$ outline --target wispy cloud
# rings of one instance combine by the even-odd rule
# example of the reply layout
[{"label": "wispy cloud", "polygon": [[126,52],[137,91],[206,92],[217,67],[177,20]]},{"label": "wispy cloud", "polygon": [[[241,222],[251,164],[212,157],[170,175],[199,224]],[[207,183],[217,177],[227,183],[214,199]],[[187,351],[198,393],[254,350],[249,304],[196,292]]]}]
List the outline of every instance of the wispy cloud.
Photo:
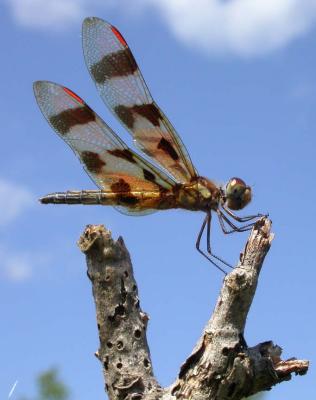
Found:
[{"label": "wispy cloud", "polygon": [[[42,272],[46,270],[51,261],[50,256],[33,251],[18,251],[6,248],[5,246],[0,246],[0,278],[8,280],[14,282],[22,282],[31,279],[36,271],[40,271]],[[37,272],[36,277],[40,274]]]},{"label": "wispy cloud", "polygon": [[56,31],[60,31],[65,30],[75,22],[80,22],[86,15],[86,8],[87,0],[5,0],[7,3],[16,22],[21,25],[26,27],[37,28]]},{"label": "wispy cloud", "polygon": [[232,53],[244,56],[250,56],[263,54],[283,46],[306,32],[316,24],[316,0],[187,0],[135,0],[145,6],[156,7],[173,32],[180,40],[189,45],[209,53]]},{"label": "wispy cloud", "polygon": [[110,6],[135,17],[142,11],[146,11],[150,7],[158,11],[163,19],[177,38],[184,43],[209,54],[220,53],[247,56],[261,55],[282,47],[305,33],[316,25],[316,0],[132,0],[5,0],[8,5],[15,20],[19,24],[27,27],[58,31],[67,29],[80,21],[84,17],[98,11],[104,10]]},{"label": "wispy cloud", "polygon": [[25,253],[26,254],[19,254],[11,253],[3,249],[0,250],[1,257],[0,270],[2,277],[11,281],[24,281],[30,278],[32,274],[33,266],[32,260],[30,255]]},{"label": "wispy cloud", "polygon": [[17,184],[4,180],[0,178],[0,227],[6,225],[11,222],[19,216],[22,212],[33,204],[35,204],[35,199],[31,192],[27,189]]}]

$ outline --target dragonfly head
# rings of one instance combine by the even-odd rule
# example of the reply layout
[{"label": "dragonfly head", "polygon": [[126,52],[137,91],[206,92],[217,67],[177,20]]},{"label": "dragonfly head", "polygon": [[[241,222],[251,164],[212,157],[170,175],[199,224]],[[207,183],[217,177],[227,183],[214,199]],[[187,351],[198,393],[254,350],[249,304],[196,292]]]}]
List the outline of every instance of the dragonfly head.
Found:
[{"label": "dragonfly head", "polygon": [[224,190],[223,191],[223,195],[222,199],[225,206],[232,210],[239,210],[243,208],[251,201],[252,195],[251,188],[241,179],[236,177],[232,177],[228,182]]}]

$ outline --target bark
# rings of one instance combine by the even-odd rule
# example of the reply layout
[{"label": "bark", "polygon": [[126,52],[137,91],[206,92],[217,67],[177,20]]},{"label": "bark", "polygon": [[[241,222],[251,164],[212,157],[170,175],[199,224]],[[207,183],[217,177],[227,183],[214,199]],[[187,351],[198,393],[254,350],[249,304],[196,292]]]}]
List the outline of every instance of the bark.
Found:
[{"label": "bark", "polygon": [[114,242],[110,232],[101,225],[87,227],[79,241],[79,247],[85,253],[88,267],[88,276],[92,283],[100,341],[100,348],[95,354],[102,363],[107,392],[110,400],[137,399],[150,400],[154,399],[237,400],[264,390],[268,390],[275,384],[291,379],[291,374],[306,374],[309,361],[292,359],[281,361],[281,347],[268,341],[249,348],[246,343],[243,336],[247,315],[254,296],[262,264],[272,242],[271,222],[264,217],[253,228],[237,266],[226,276],[214,311],[193,351],[181,367],[177,379],[170,387],[162,388],[154,377],[146,335],[148,316],[141,309],[130,257],[122,238]]}]

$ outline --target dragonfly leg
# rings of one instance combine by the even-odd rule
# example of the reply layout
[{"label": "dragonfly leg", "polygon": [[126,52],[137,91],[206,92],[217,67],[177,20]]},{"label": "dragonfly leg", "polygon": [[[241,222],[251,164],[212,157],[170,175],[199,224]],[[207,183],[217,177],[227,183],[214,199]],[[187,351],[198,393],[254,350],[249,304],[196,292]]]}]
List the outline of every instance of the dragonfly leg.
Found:
[{"label": "dragonfly leg", "polygon": [[216,259],[224,264],[229,267],[231,267],[230,265],[213,254],[212,254],[210,250],[209,253],[209,255],[204,252],[200,247],[202,237],[206,226],[207,226],[207,234],[208,242],[207,247],[209,251],[210,249],[210,247],[209,243],[210,239],[210,235],[209,230],[210,232],[211,213],[208,213],[205,218],[202,225],[198,235],[196,243],[196,247],[197,251],[201,254],[218,269],[226,275],[227,274],[225,270],[216,263],[211,257],[215,258]]},{"label": "dragonfly leg", "polygon": [[259,214],[242,217],[237,216],[237,215],[223,205],[222,206],[223,210],[230,216],[238,222],[247,222],[252,220],[255,219],[265,216],[266,217],[268,217],[268,213],[267,215],[261,214]]},{"label": "dragonfly leg", "polygon": [[[217,214],[219,219],[220,225],[224,234],[230,234],[236,232],[244,232],[252,229],[256,221],[242,226],[238,227],[232,222],[228,219],[226,215],[224,214],[219,210],[217,210]],[[224,222],[225,221],[232,229],[227,229]]]},{"label": "dragonfly leg", "polygon": [[219,261],[228,267],[232,269],[233,267],[228,263],[219,257],[212,253],[211,248],[210,240],[211,230],[211,216],[212,218],[211,212],[208,213],[207,228],[207,251],[211,256]]}]

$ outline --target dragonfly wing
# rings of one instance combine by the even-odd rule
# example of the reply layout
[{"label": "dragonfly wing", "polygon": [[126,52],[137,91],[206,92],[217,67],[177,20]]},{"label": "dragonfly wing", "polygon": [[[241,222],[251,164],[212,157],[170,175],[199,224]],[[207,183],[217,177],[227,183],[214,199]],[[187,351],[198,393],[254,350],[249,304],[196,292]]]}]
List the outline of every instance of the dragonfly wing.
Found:
[{"label": "dragonfly wing", "polygon": [[[51,126],[58,134],[72,149],[79,158],[85,169],[95,183],[103,190],[119,193],[138,192],[155,192],[163,190],[170,190],[176,184],[173,180],[146,160],[131,150],[91,108],[78,96],[70,90],[55,83],[44,81],[39,81],[34,83],[34,90],[37,102],[43,114]],[[133,204],[134,211],[141,211],[141,205]]]},{"label": "dragonfly wing", "polygon": [[104,102],[114,114],[132,135],[138,148],[151,157],[161,166],[165,169],[179,182],[187,182],[198,175],[185,147],[172,125],[162,111],[154,101],[149,91],[132,53],[123,37],[115,27],[100,19],[94,17],[85,19],[83,25],[83,47],[85,60],[90,73]]},{"label": "dragonfly wing", "polygon": [[132,216],[144,216],[149,215],[158,211],[159,210],[151,209],[147,209],[141,210],[137,209],[133,209],[121,206],[114,206],[115,209],[119,212],[125,215]]}]

